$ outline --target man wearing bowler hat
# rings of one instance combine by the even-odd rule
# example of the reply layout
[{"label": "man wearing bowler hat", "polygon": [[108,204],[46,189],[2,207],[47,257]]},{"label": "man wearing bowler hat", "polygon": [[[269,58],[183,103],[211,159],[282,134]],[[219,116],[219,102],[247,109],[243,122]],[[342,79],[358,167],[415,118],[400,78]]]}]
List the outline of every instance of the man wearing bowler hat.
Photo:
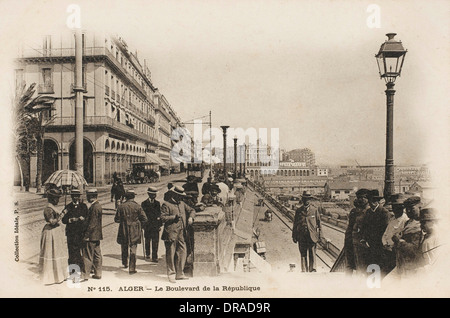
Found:
[{"label": "man wearing bowler hat", "polygon": [[380,201],[383,197],[379,195],[379,191],[375,189],[376,190],[370,190],[367,196],[370,209],[367,210],[364,217],[361,232],[362,230],[362,239],[361,243],[367,248],[367,265],[375,264],[379,266],[383,273],[385,273],[384,258],[382,238],[387,226],[389,219],[389,213],[385,208],[381,206]]},{"label": "man wearing bowler hat", "polygon": [[347,267],[346,269],[347,273],[352,274],[354,269],[355,270],[360,273],[365,273],[367,268],[366,259],[367,259],[366,250],[361,244],[362,236],[361,232],[364,216],[368,209],[370,208],[367,197],[369,190],[363,188],[356,191],[356,198],[353,203],[355,207],[350,212],[348,218],[348,225],[345,233],[344,246],[345,254],[347,262]]},{"label": "man wearing bowler hat", "polygon": [[74,189],[71,192],[72,202],[67,205],[65,209],[67,212],[62,219],[62,223],[66,225],[65,231],[67,239],[68,255],[69,255],[68,262],[70,266],[72,264],[80,266],[80,271],[83,271],[83,260],[82,256],[84,224],[88,213],[88,209],[85,203],[81,202],[81,194],[80,190]]},{"label": "man wearing bowler hat", "polygon": [[190,207],[182,200],[185,195],[184,190],[181,186],[176,186],[171,189],[172,194],[169,200],[164,202],[161,207],[161,219],[164,224],[164,228],[162,238],[165,242],[167,271],[169,282],[174,283],[178,280],[189,279],[185,276],[184,271],[187,255],[186,237],[188,232],[187,227],[191,225],[195,216],[195,210]]},{"label": "man wearing bowler hat", "polygon": [[89,189],[86,193],[87,200],[91,204],[86,220],[86,228],[83,237],[84,244],[83,249],[83,258],[84,264],[83,279],[88,280],[92,267],[94,270],[94,274],[92,277],[95,279],[101,279],[102,273],[102,257],[100,245],[100,241],[103,239],[102,230],[102,207],[98,200],[98,194],[97,189]]},{"label": "man wearing bowler hat", "polygon": [[149,187],[147,190],[148,198],[140,204],[145,213],[147,217],[148,221],[144,227],[144,234],[145,256],[146,259],[150,259],[150,243],[151,245],[151,256],[152,262],[158,263],[158,255],[159,235],[160,229],[162,225],[161,216],[161,207],[160,202],[156,200],[157,193],[157,189],[154,187]]},{"label": "man wearing bowler hat", "polygon": [[142,224],[146,223],[148,219],[140,205],[134,201],[135,195],[134,190],[127,190],[125,194],[126,202],[120,205],[117,209],[114,221],[119,224],[119,228],[117,238],[117,243],[121,245],[122,263],[126,269],[128,266],[128,259],[129,261],[129,274],[136,274],[136,256],[137,244],[141,243],[141,235]]},{"label": "man wearing bowler hat", "polygon": [[304,191],[302,197],[303,205],[296,210],[294,221],[292,236],[293,242],[298,244],[301,256],[301,268],[302,272],[316,272],[316,244],[320,239],[322,232],[319,212],[317,208],[311,205],[310,201],[314,198],[309,191]]}]

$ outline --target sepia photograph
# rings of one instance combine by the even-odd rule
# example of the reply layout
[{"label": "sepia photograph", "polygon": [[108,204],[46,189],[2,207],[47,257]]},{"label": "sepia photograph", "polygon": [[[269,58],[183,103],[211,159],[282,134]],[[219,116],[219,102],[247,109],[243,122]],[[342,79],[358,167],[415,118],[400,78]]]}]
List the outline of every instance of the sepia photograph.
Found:
[{"label": "sepia photograph", "polygon": [[[449,166],[450,1],[426,1],[288,0],[176,1],[148,0],[108,1],[4,0],[0,2],[0,48],[2,121],[0,245],[3,251],[1,256],[0,297],[125,298],[229,299],[221,308],[189,302],[173,309],[177,312],[214,313],[269,312],[271,298],[335,298],[450,297]],[[251,302],[254,297],[267,302]]]}]

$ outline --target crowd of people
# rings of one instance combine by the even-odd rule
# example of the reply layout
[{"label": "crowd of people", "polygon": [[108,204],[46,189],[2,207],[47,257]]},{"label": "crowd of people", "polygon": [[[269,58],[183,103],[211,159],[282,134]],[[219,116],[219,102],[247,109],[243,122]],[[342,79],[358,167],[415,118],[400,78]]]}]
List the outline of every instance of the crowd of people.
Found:
[{"label": "crowd of people", "polygon": [[[188,177],[184,186],[175,186],[170,182],[162,203],[157,200],[158,189],[152,186],[147,189],[148,198],[139,205],[135,200],[136,193],[132,189],[125,190],[119,177],[114,182],[111,200],[115,200],[116,211],[114,220],[118,225],[117,242],[121,247],[121,258],[123,267],[128,269],[130,274],[136,274],[136,260],[137,246],[143,242],[144,258],[154,263],[158,263],[158,249],[160,237],[165,243],[167,272],[169,282],[174,283],[178,280],[188,279],[185,273],[187,261],[193,252],[193,231],[192,226],[196,213],[203,210],[208,206],[225,206],[229,197],[235,197],[237,201],[242,200],[244,187],[240,182],[222,178],[215,183],[210,176],[201,188],[202,197],[199,203],[199,190],[196,177]],[[103,238],[102,231],[102,207],[98,200],[97,189],[87,189],[86,196],[89,206],[81,200],[81,192],[75,188],[71,192],[71,202],[64,207],[62,212],[59,212],[57,206],[62,193],[58,188],[52,188],[47,191],[48,206],[44,209],[45,225],[41,236],[40,271],[44,284],[61,283],[74,273],[80,273],[80,283],[89,279],[102,279],[102,256],[100,243]],[[64,245],[64,233],[61,224],[65,224],[65,234],[67,238],[67,249]]]},{"label": "crowd of people", "polygon": [[438,217],[435,209],[422,206],[423,202],[419,196],[409,196],[402,194],[392,195],[388,203],[393,208],[391,213],[380,203],[383,198],[377,190],[361,189],[356,192],[356,198],[354,202],[354,208],[350,211],[348,225],[345,235],[344,248],[348,273],[354,273],[367,274],[368,265],[378,265],[381,271],[382,277],[389,275],[404,277],[416,273],[422,269],[435,263],[439,246],[439,242],[436,232]]}]

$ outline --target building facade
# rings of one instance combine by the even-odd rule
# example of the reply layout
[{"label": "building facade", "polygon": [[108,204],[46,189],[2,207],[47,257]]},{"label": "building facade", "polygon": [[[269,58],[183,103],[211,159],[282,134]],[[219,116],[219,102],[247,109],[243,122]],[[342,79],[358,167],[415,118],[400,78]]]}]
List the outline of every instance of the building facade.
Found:
[{"label": "building facade", "polygon": [[[167,150],[170,146],[171,127],[166,120],[157,121],[157,114],[161,113],[160,95],[152,83],[150,71],[145,62],[141,63],[136,54],[132,53],[123,39],[105,34],[84,32],[82,37],[83,53],[83,83],[84,155],[83,162],[85,179],[91,184],[102,185],[110,183],[114,171],[123,178],[134,162],[146,162],[146,154],[160,154],[163,160],[167,160]],[[54,116],[54,121],[46,129],[44,145],[44,153],[43,182],[54,171],[60,169],[74,169],[75,111],[75,96],[73,88],[75,81],[75,38],[73,32],[62,34],[46,35],[40,47],[30,47],[22,48],[16,61],[16,85],[36,83],[37,93],[55,97],[54,110],[47,116]],[[35,172],[36,164],[32,164],[32,177]]]}]

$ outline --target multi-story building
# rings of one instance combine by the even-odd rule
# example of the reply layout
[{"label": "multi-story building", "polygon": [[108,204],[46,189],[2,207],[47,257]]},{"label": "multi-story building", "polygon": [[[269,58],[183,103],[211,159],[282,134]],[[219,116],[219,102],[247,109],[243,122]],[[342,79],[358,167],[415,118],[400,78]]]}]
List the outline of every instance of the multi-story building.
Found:
[{"label": "multi-story building", "polygon": [[[137,56],[130,51],[125,41],[119,37],[87,32],[82,35],[83,59],[83,80],[84,94],[83,98],[84,140],[84,175],[88,183],[99,185],[109,183],[114,172],[123,177],[134,162],[145,162],[148,154],[158,154],[167,162],[167,151],[170,147],[170,135],[171,131],[170,120],[164,115],[166,101],[161,102],[161,96],[152,83],[151,74],[145,61],[142,65]],[[75,39],[72,31],[65,34],[45,35],[42,47],[26,47],[22,48],[16,61],[16,83],[37,84],[37,94],[45,94],[55,97],[55,110],[46,115],[55,116],[54,122],[45,129],[43,181],[56,169],[74,169],[75,107],[74,88],[75,78]],[[32,164],[32,171],[37,165]]]},{"label": "multi-story building", "polygon": [[284,159],[287,160],[292,160],[296,162],[305,162],[307,166],[314,166],[315,164],[315,155],[310,148],[304,148],[302,149],[297,149],[287,152]]}]

